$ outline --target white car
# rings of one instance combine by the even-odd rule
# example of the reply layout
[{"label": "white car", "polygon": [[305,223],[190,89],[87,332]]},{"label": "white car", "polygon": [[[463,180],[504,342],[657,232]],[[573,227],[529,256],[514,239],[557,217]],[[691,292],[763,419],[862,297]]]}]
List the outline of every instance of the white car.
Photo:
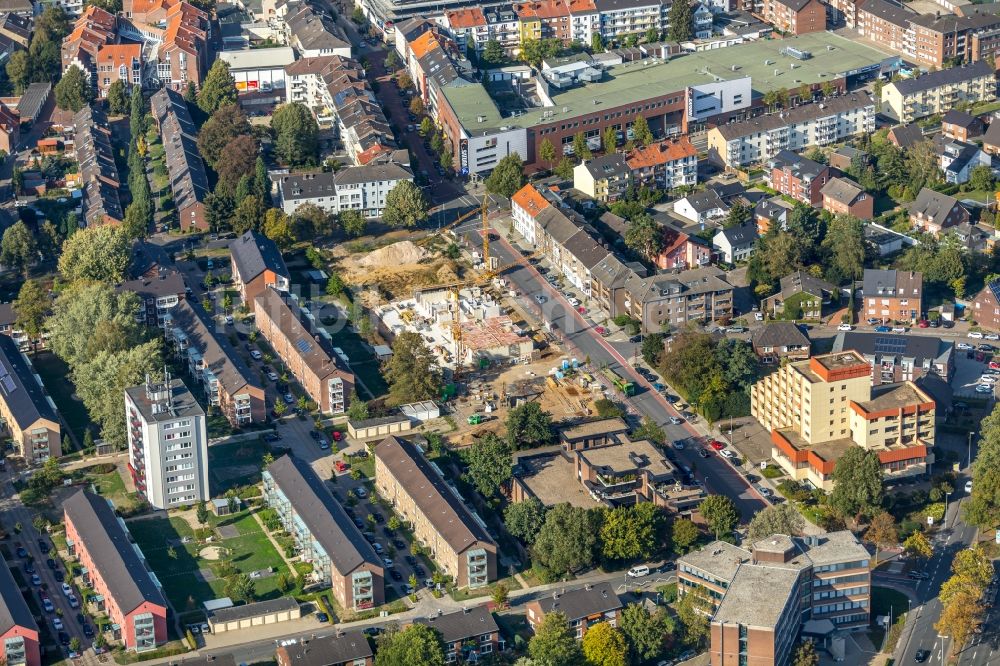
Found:
[{"label": "white car", "polygon": [[581,303],[578,298],[573,297],[571,297],[567,299],[570,305],[574,307],[578,307]]},{"label": "white car", "polygon": [[682,419],[678,417],[669,417],[669,422],[674,425],[679,425],[683,423],[683,419]]},{"label": "white car", "polygon": [[63,582],[61,585],[61,590],[64,595],[68,597],[73,594],[73,590],[71,586],[67,583]]},{"label": "white car", "polygon": [[251,357],[256,360],[260,360],[262,357],[262,353],[258,350],[255,349],[250,352]]},{"label": "white car", "polygon": [[967,481],[964,488],[966,493],[971,493],[972,491],[973,483],[970,479],[969,481]]},{"label": "white car", "polygon": [[68,602],[71,608],[75,609],[79,607],[79,602],[76,596],[72,594],[68,596]]},{"label": "white car", "polygon": [[984,334],[984,338],[987,340],[1000,340],[1000,334],[992,332]]},{"label": "white car", "polygon": [[853,330],[853,326],[849,324],[843,323],[845,324],[840,324],[837,328],[838,331],[849,331]]},{"label": "white car", "polygon": [[978,383],[986,385],[994,385],[997,381],[997,377],[994,375],[984,375],[979,378]]},{"label": "white car", "polygon": [[904,327],[893,327],[891,330],[892,333],[899,334],[906,333],[908,328]]},{"label": "white car", "polygon": [[53,627],[56,631],[62,631],[64,627],[62,620],[58,616],[52,619]]},{"label": "white car", "polygon": [[737,457],[733,451],[728,449],[723,449],[725,450],[720,451],[720,455],[728,459],[733,459]]},{"label": "white car", "polygon": [[971,344],[964,342],[956,342],[956,348],[960,350],[972,350],[975,348]]},{"label": "white car", "polygon": [[755,320],[758,321],[763,321],[764,319],[764,314],[760,312],[756,312],[754,315]]},{"label": "white car", "polygon": [[984,338],[984,334],[982,332],[976,331],[971,331],[967,333],[967,337],[973,339],[982,339]]},{"label": "white car", "polygon": [[643,577],[649,575],[650,571],[649,567],[644,565],[640,565],[631,568],[626,574],[630,577],[636,577],[634,578]]},{"label": "white car", "polygon": [[267,373],[267,377],[270,381],[274,382],[278,381],[279,377],[275,372],[272,371]]},{"label": "white car", "polygon": [[984,384],[980,384],[975,387],[975,392],[982,394],[992,393],[994,390],[994,386]]}]

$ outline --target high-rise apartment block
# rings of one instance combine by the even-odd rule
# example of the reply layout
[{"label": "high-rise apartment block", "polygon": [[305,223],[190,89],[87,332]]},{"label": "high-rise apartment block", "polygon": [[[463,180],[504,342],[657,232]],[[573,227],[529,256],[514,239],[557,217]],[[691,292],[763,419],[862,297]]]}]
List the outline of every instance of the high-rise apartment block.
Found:
[{"label": "high-rise apartment block", "polygon": [[154,381],[148,377],[144,385],[125,389],[125,402],[129,458],[129,469],[137,490],[156,509],[173,508],[209,499],[206,416],[205,412],[181,380],[168,377],[163,381]]}]

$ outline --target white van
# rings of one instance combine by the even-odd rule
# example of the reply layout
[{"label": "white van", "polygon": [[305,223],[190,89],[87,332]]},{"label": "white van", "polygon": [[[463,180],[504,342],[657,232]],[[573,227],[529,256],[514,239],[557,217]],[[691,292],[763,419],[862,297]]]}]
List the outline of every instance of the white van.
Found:
[{"label": "white van", "polygon": [[642,565],[631,568],[626,574],[630,577],[644,577],[649,575],[650,571],[649,566]]}]

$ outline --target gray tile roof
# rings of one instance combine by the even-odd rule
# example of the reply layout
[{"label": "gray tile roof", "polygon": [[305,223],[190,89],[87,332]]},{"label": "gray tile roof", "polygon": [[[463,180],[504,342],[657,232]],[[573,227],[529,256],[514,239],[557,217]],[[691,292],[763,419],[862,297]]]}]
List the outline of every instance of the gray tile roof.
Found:
[{"label": "gray tile roof", "polygon": [[941,120],[942,124],[949,124],[959,126],[968,129],[980,122],[976,117],[968,113],[954,109],[946,111]]},{"label": "gray tile roof", "polygon": [[160,130],[163,141],[166,166],[169,174],[174,203],[177,210],[182,210],[197,203],[203,202],[209,191],[207,174],[197,144],[198,131],[192,120],[182,93],[165,87],[154,93],[150,99],[151,110]]},{"label": "gray tile roof", "polygon": [[780,279],[780,293],[785,299],[802,291],[821,298],[825,298],[830,294],[834,294],[838,291],[836,286],[820,278],[818,278],[804,271],[797,271]]},{"label": "gray tile roof", "polygon": [[297,515],[305,524],[312,536],[323,548],[329,556],[334,567],[340,575],[347,575],[367,563],[380,573],[382,569],[381,560],[339,503],[331,495],[309,464],[291,455],[287,455],[276,460],[267,467],[267,471],[291,504]]},{"label": "gray tile roof", "polygon": [[343,376],[352,374],[339,368],[332,347],[324,337],[306,327],[301,318],[298,306],[289,302],[281,292],[269,287],[255,299],[255,310],[260,313],[262,308],[295,348],[295,352],[304,364],[318,377],[323,378],[339,373]]},{"label": "gray tile roof", "polygon": [[161,588],[148,570],[108,501],[99,495],[80,490],[64,501],[63,508],[67,519],[73,524],[82,544],[77,544],[86,549],[100,575],[117,604],[126,614],[146,602],[166,608],[166,603]]},{"label": "gray tile roof", "polygon": [[567,241],[563,245],[566,251],[574,257],[589,270],[591,270],[610,254],[608,250],[600,245],[586,230],[581,229]]},{"label": "gray tile roof", "polygon": [[499,632],[499,628],[492,613],[485,605],[481,605],[442,615],[416,619],[415,623],[427,625],[439,631],[446,644],[477,638],[484,634]]},{"label": "gray tile roof", "polygon": [[937,337],[927,336],[893,334],[889,336],[882,334],[857,331],[839,332],[834,341],[832,351],[836,352],[852,350],[877,359],[887,358],[904,359],[912,359],[916,367],[920,368],[924,361],[934,361],[947,365],[953,352],[953,343]]},{"label": "gray tile roof", "polygon": [[863,276],[863,296],[901,296],[918,297],[922,295],[922,273],[918,272],[889,270],[865,269]]},{"label": "gray tile roof", "polygon": [[752,337],[752,343],[754,347],[772,347],[801,346],[808,350],[810,346],[810,341],[807,335],[793,322],[771,322],[755,331]]},{"label": "gray tile roof", "polygon": [[288,279],[290,275],[280,251],[275,243],[264,235],[250,229],[231,243],[229,247],[233,261],[241,280],[245,283],[250,282],[267,270],[271,271]]},{"label": "gray tile roof", "polygon": [[291,10],[285,19],[289,32],[296,40],[303,50],[326,50],[349,49],[350,45],[343,31],[332,19],[318,11],[304,2],[300,8]]},{"label": "gray tile roof", "polygon": [[564,613],[570,622],[588,616],[620,609],[624,606],[609,582],[601,582],[550,596],[537,600],[543,613],[558,612]]},{"label": "gray tile roof", "polygon": [[983,136],[983,146],[1000,147],[1000,123],[995,117],[990,123]]},{"label": "gray tile roof", "polygon": [[13,339],[6,335],[0,335],[0,398],[6,405],[8,410],[20,429],[28,429],[42,418],[58,424],[58,417],[43,389],[35,379],[33,372],[25,360]]},{"label": "gray tile roof", "polygon": [[625,156],[619,153],[610,153],[591,160],[585,163],[586,170],[596,179],[614,178],[625,174],[630,170],[626,161]]},{"label": "gray tile roof", "polygon": [[385,181],[392,181],[413,180],[413,174],[407,167],[390,161],[382,161],[360,166],[349,167],[335,173],[335,182],[339,185]]},{"label": "gray tile roof", "polygon": [[136,293],[142,300],[153,299],[173,295],[184,296],[186,287],[183,276],[178,270],[169,270],[163,269],[158,277],[142,277],[124,282],[117,287],[118,291],[128,291]]},{"label": "gray tile roof", "polygon": [[914,79],[905,79],[892,84],[900,94],[906,96],[943,86],[950,85],[977,78],[994,76],[994,71],[986,60],[980,60],[968,65],[959,66],[926,73]]},{"label": "gray tile roof", "polygon": [[703,191],[688,195],[685,198],[696,212],[701,213],[716,209],[728,210],[728,208],[719,195],[714,189],[707,189]]},{"label": "gray tile roof", "polygon": [[729,141],[751,135],[836,114],[875,106],[875,102],[867,93],[857,92],[825,100],[822,104],[818,103],[805,104],[779,113],[765,115],[744,121],[717,127],[725,140]]},{"label": "gray tile roof", "polygon": [[782,150],[773,157],[769,163],[770,167],[788,171],[797,178],[815,178],[828,168],[827,166],[788,150]]},{"label": "gray tile roof", "polygon": [[624,263],[613,254],[609,254],[593,268],[591,272],[593,280],[597,280],[607,288],[621,287],[630,276],[634,275],[631,269],[627,267]]},{"label": "gray tile roof", "polygon": [[821,194],[846,205],[850,205],[864,190],[861,186],[854,181],[846,177],[833,177],[821,190]]},{"label": "gray tile roof", "polygon": [[925,187],[921,189],[916,199],[908,205],[908,209],[911,214],[920,214],[930,219],[932,223],[942,227],[946,226],[949,216],[956,207],[962,207],[956,198],[946,194],[935,191]]},{"label": "gray tile roof", "polygon": [[912,20],[919,15],[904,6],[893,5],[885,0],[864,0],[866,1],[858,6],[858,10],[869,13],[878,18],[898,27],[907,28]]},{"label": "gray tile roof", "polygon": [[739,248],[752,245],[757,241],[758,236],[756,223],[751,220],[742,224],[722,229],[720,232],[728,241],[733,248]]},{"label": "gray tile roof", "polygon": [[121,221],[124,217],[124,209],[121,203],[119,191],[120,185],[120,177],[115,161],[107,117],[99,108],[84,106],[74,117],[76,159],[79,165],[80,174],[83,185],[83,216],[86,224],[101,224],[108,217]]},{"label": "gray tile roof", "polygon": [[373,656],[373,651],[366,635],[359,629],[311,639],[281,648],[288,653],[290,662],[298,666],[329,666],[333,664],[351,664],[357,659],[365,659]]},{"label": "gray tile roof", "polygon": [[675,273],[658,274],[645,278],[634,276],[626,280],[623,288],[641,304],[658,301],[665,298],[688,297],[709,292],[732,290],[733,287],[724,280],[725,272],[714,266],[706,266]]},{"label": "gray tile roof", "polygon": [[913,123],[910,124],[900,125],[891,128],[890,135],[896,139],[897,145],[901,148],[909,148],[924,139],[923,131],[920,126]]},{"label": "gray tile roof", "polygon": [[495,549],[495,543],[484,526],[447,485],[413,443],[405,439],[390,436],[375,445],[374,454],[376,458],[404,488],[418,509],[434,527],[437,532],[454,551],[459,554],[476,545],[487,545]]},{"label": "gray tile roof", "polygon": [[263,388],[250,369],[225,337],[216,334],[214,322],[210,322],[201,305],[184,299],[169,311],[173,321],[171,326],[180,329],[187,337],[188,343],[201,354],[206,366],[216,377],[229,395],[237,395],[246,387],[252,387],[262,392]]},{"label": "gray tile roof", "polygon": [[38,627],[30,610],[9,568],[5,561],[0,563],[0,635],[4,635],[14,627],[21,627],[29,630],[38,631]]}]

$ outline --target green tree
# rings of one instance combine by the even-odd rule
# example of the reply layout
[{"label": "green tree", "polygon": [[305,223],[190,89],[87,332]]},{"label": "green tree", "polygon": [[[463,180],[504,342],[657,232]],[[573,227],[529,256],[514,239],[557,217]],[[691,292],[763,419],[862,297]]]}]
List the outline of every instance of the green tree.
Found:
[{"label": "green tree", "polygon": [[207,524],[210,517],[210,513],[204,501],[198,503],[196,514],[196,518],[198,523],[203,526]]},{"label": "green tree", "polygon": [[844,281],[860,279],[863,273],[866,253],[866,248],[863,223],[856,217],[849,215],[836,215],[828,226],[827,233],[822,245],[828,257],[827,266],[827,277],[835,284],[839,284]]},{"label": "green tree", "polygon": [[255,585],[255,581],[247,574],[238,574],[228,578],[225,584],[224,591],[225,595],[232,599],[248,603],[253,602],[256,594]]},{"label": "green tree", "polygon": [[63,290],[53,304],[53,314],[47,321],[47,328],[50,334],[49,344],[52,350],[74,370],[103,351],[124,351],[142,342],[142,329],[134,317],[141,303],[135,293],[125,291],[118,293],[108,284],[86,281],[80,281]]},{"label": "green tree", "polygon": [[644,417],[639,427],[633,431],[632,436],[634,440],[647,440],[657,445],[662,446],[666,441],[666,433],[657,423],[648,417]]},{"label": "green tree", "polygon": [[539,149],[539,157],[546,162],[551,170],[555,162],[556,154],[555,148],[550,139],[546,138],[542,140]]},{"label": "green tree", "polygon": [[494,168],[489,177],[484,181],[488,192],[508,199],[521,189],[525,183],[522,160],[517,153],[511,153],[500,160]]},{"label": "green tree", "polygon": [[681,598],[676,608],[678,617],[682,626],[681,633],[689,644],[700,645],[708,638],[710,629],[708,618],[705,612],[710,607],[708,603],[700,597],[696,591],[688,591]]},{"label": "green tree", "polygon": [[588,628],[582,639],[582,648],[588,664],[592,666],[628,666],[628,661],[627,655],[628,649],[625,638],[620,630],[612,626],[607,622],[598,622]]},{"label": "green tree", "polygon": [[513,465],[510,445],[494,433],[488,433],[472,444],[466,452],[466,459],[469,475],[478,491],[486,498],[491,498],[499,494],[502,487],[512,476]]},{"label": "green tree", "polygon": [[30,268],[38,259],[38,247],[33,235],[23,220],[19,220],[5,230],[0,241],[0,261],[3,265],[21,272],[27,278]]},{"label": "green tree", "polygon": [[551,414],[543,410],[539,402],[526,402],[511,409],[508,413],[505,423],[507,434],[507,439],[512,449],[532,448],[546,444],[550,441],[552,436],[551,425]]},{"label": "green tree", "polygon": [[905,552],[912,556],[927,560],[933,556],[933,548],[930,542],[922,531],[918,530],[912,533],[903,543],[903,548]]},{"label": "green tree", "polygon": [[39,339],[43,332],[45,322],[51,308],[51,302],[46,289],[40,280],[27,280],[21,285],[17,298],[12,305],[16,318],[17,326],[33,341]]},{"label": "green tree", "polygon": [[594,54],[598,54],[604,52],[605,49],[602,37],[598,32],[594,32],[591,37],[591,52]]},{"label": "green tree", "polygon": [[643,336],[640,351],[644,361],[652,367],[658,367],[662,356],[664,352],[664,342],[666,335],[662,333],[653,333]]},{"label": "green tree", "polygon": [[648,259],[653,259],[659,254],[663,247],[663,228],[646,213],[642,213],[631,220],[624,237],[625,246]]},{"label": "green tree", "polygon": [[593,155],[587,143],[587,141],[583,132],[578,132],[573,139],[572,145],[574,154],[578,160],[588,160],[592,159]]},{"label": "green tree", "polygon": [[393,346],[393,354],[387,364],[385,375],[389,385],[389,403],[396,405],[434,399],[439,396],[441,384],[440,372],[436,366],[432,355],[425,345],[421,336],[417,332],[407,331],[398,335]]},{"label": "green tree", "polygon": [[123,115],[129,110],[129,101],[126,93],[124,81],[118,78],[109,86],[107,94],[107,101],[109,113],[113,115]]},{"label": "green tree", "polygon": [[325,290],[327,295],[338,296],[343,293],[345,286],[343,281],[339,274],[335,273],[331,273]]},{"label": "green tree", "polygon": [[747,541],[753,542],[775,534],[798,536],[802,534],[805,527],[805,521],[803,517],[791,503],[783,503],[768,506],[762,511],[754,515],[748,527]]},{"label": "green tree", "polygon": [[630,507],[617,507],[605,513],[600,533],[601,555],[608,561],[628,561],[638,559],[649,559],[661,549],[666,525],[666,519],[662,511],[651,503],[643,503]]},{"label": "green tree", "polygon": [[715,535],[717,539],[733,530],[739,522],[739,512],[733,500],[727,496],[721,495],[710,495],[699,505],[699,512]]},{"label": "green tree", "polygon": [[553,169],[553,172],[558,176],[564,180],[571,180],[573,177],[573,173],[574,165],[572,160],[567,156],[563,156]]},{"label": "green tree", "polygon": [[419,131],[420,135],[426,138],[436,133],[436,129],[433,120],[429,117],[425,117],[420,121]]},{"label": "green tree", "polygon": [[197,105],[197,87],[194,81],[189,81],[185,89],[184,100],[188,106],[192,111]]},{"label": "green tree", "polygon": [[282,249],[286,249],[290,247],[295,240],[292,231],[290,218],[280,209],[276,208],[271,208],[264,212],[264,217],[261,229],[265,236],[273,241]]},{"label": "green tree", "polygon": [[367,226],[367,222],[363,214],[357,210],[347,210],[339,213],[339,221],[344,231],[348,236],[357,237],[364,235]]},{"label": "green tree", "polygon": [[989,166],[983,165],[974,166],[969,175],[969,185],[971,189],[981,191],[994,192],[994,180],[992,172]]},{"label": "green tree", "polygon": [[680,0],[671,5],[668,18],[669,22],[668,39],[671,41],[681,42],[690,40],[693,35],[693,8],[688,0]]},{"label": "green tree", "polygon": [[83,229],[76,233],[64,243],[58,265],[60,275],[67,282],[78,280],[93,280],[108,283],[118,283],[124,279],[131,259],[132,240],[124,229],[110,225],[100,225]]},{"label": "green tree", "polygon": [[828,499],[828,505],[843,518],[853,518],[857,520],[864,515],[871,515],[882,505],[883,491],[881,463],[876,452],[852,445],[837,461],[834,471],[835,486]]},{"label": "green tree", "polygon": [[630,603],[622,610],[620,626],[626,640],[633,663],[640,663],[651,662],[662,653],[670,641],[676,629],[676,624],[673,618],[662,608],[657,609],[655,613],[649,613],[640,603]]},{"label": "green tree", "polygon": [[292,166],[312,165],[316,163],[318,155],[318,138],[319,128],[311,112],[304,104],[298,103],[282,104],[273,114],[271,124],[275,137],[275,151],[280,160],[285,164]]},{"label": "green tree", "polygon": [[76,113],[90,102],[93,98],[93,91],[83,71],[75,65],[71,65],[66,71],[55,87],[56,104],[61,109]]},{"label": "green tree", "polygon": [[238,204],[234,212],[232,223],[233,230],[240,234],[250,230],[259,230],[263,219],[264,213],[262,204],[256,196],[248,195]]},{"label": "green tree", "polygon": [[352,390],[348,403],[347,415],[349,420],[360,421],[370,418],[370,414],[367,403],[361,399],[355,390]]},{"label": "green tree", "polygon": [[529,546],[533,544],[537,535],[545,520],[546,508],[536,497],[532,496],[523,501],[509,504],[504,511],[504,524],[510,534]]},{"label": "green tree", "polygon": [[609,126],[602,132],[602,146],[605,153],[613,153],[617,146],[617,131],[614,126]]},{"label": "green tree", "polygon": [[738,226],[746,222],[750,217],[751,212],[750,208],[738,200],[731,207],[724,222],[723,227],[728,228]]},{"label": "green tree", "polygon": [[670,539],[675,550],[681,554],[686,553],[691,546],[696,543],[700,535],[700,531],[695,523],[688,519],[683,518],[672,521]]},{"label": "green tree", "polygon": [[637,145],[644,146],[649,145],[653,140],[653,136],[650,130],[647,119],[641,115],[636,115],[632,128],[633,132],[633,139]]},{"label": "green tree", "polygon": [[21,94],[31,82],[31,65],[27,51],[18,49],[11,55],[6,65],[5,69],[8,80],[14,88],[15,94]]},{"label": "green tree", "polygon": [[497,40],[492,39],[487,41],[483,49],[482,60],[486,65],[493,66],[499,65],[505,61],[506,56],[502,46]]},{"label": "green tree", "polygon": [[425,221],[428,216],[428,205],[422,191],[411,181],[400,181],[386,196],[386,204],[382,217],[382,221],[390,226],[401,227],[413,227]]},{"label": "green tree", "polygon": [[591,566],[594,562],[598,542],[597,535],[599,531],[599,516],[585,509],[575,507],[567,503],[562,503],[554,506],[547,511],[544,525],[537,534],[532,549],[535,558],[540,565],[547,567],[554,575],[563,575]]},{"label": "green tree", "polygon": [[212,114],[221,107],[228,105],[235,105],[237,100],[237,93],[234,79],[227,62],[221,59],[216,59],[202,83],[201,89],[198,95],[198,107],[207,114]]},{"label": "green tree", "polygon": [[793,666],[819,666],[819,656],[816,651],[814,641],[805,638],[800,644],[795,654],[794,659]]},{"label": "green tree", "polygon": [[248,120],[238,106],[234,104],[228,104],[217,109],[202,126],[198,136],[198,148],[203,158],[217,172],[220,165],[219,160],[228,144],[236,138],[243,135],[251,135],[252,131]]},{"label": "green tree", "polygon": [[578,666],[584,662],[584,658],[581,647],[570,627],[565,614],[559,611],[547,613],[529,641],[528,652],[533,660],[542,666]]},{"label": "green tree", "polygon": [[[259,149],[258,141],[252,136],[248,134],[241,134],[229,140],[222,149],[216,162],[214,168],[219,177],[215,190],[229,196],[233,196],[235,201],[241,201],[248,195],[257,195],[255,184],[255,170]],[[260,195],[259,200],[264,201],[264,197]]]},{"label": "green tree", "polygon": [[444,646],[440,633],[435,629],[425,624],[415,623],[402,630],[393,629],[379,635],[374,666],[416,666],[417,664],[429,666],[444,666],[445,660]]}]

